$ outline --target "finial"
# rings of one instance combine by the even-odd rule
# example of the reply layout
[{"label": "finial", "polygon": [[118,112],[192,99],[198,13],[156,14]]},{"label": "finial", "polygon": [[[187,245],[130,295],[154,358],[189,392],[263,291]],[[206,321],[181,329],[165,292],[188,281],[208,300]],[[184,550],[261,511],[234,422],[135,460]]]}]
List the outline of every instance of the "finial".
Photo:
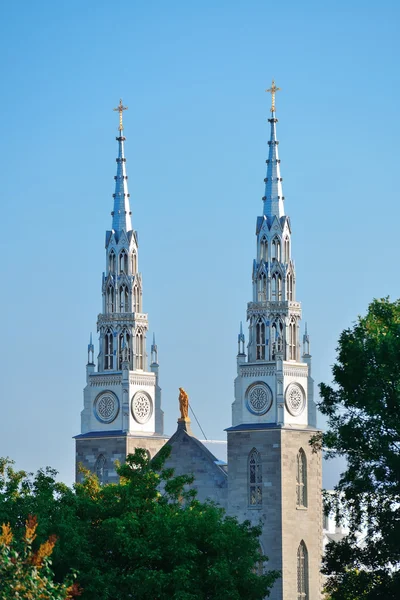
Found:
[{"label": "finial", "polygon": [[240,321],[240,335],[243,335],[243,332],[242,321]]},{"label": "finial", "polygon": [[277,87],[276,88],[275,82],[276,81],[272,80],[272,84],[271,88],[267,89],[266,92],[271,93],[271,108],[270,110],[273,114],[275,111],[275,96],[276,92],[281,90],[281,88]]},{"label": "finial", "polygon": [[128,109],[128,107],[124,107],[122,103],[122,99],[120,99],[120,102],[117,108],[114,108],[113,111],[118,111],[119,113],[119,131],[122,131],[123,129],[123,111]]}]

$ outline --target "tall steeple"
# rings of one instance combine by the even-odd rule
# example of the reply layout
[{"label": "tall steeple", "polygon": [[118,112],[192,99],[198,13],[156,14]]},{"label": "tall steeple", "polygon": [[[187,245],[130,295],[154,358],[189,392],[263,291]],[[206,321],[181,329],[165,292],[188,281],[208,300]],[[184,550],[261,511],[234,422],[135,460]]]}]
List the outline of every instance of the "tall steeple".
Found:
[{"label": "tall steeple", "polygon": [[[126,109],[121,100],[115,111],[119,112],[117,173],[115,177],[114,209],[112,215],[112,229],[106,232],[105,248],[106,254],[105,268],[102,279],[102,309],[97,321],[97,330],[99,334],[99,347],[97,371],[92,363],[87,366],[87,385],[84,391],[84,409],[81,414],[82,435],[77,437],[77,442],[95,434],[101,437],[119,434],[125,437],[133,436],[146,446],[142,439],[163,434],[163,414],[161,408],[161,391],[158,384],[158,362],[156,370],[149,368],[146,350],[146,337],[148,329],[148,315],[142,311],[142,276],[139,270],[139,250],[137,233],[132,228],[124,149],[123,113]],[[93,355],[93,345],[91,341],[88,348],[89,361]],[[110,470],[113,462],[110,457]]]},{"label": "tall steeple", "polygon": [[126,139],[123,134],[123,111],[129,108],[123,106],[121,99],[118,107],[112,110],[119,112],[119,135],[116,139],[118,143],[117,173],[115,178],[114,208],[112,214],[113,218],[112,223],[112,228],[115,232],[119,232],[123,230],[127,232],[132,230],[131,215],[127,180],[126,169],[126,160],[124,152],[124,143]]},{"label": "tall steeple", "polygon": [[[247,355],[241,354],[242,332],[239,333],[239,350],[232,408],[232,426],[227,429],[228,463],[228,513],[262,527],[260,542],[263,552],[270,557],[269,568],[279,570],[282,575],[272,588],[270,600],[286,600],[294,598],[320,599],[321,514],[321,453],[314,453],[310,446],[310,440],[316,431],[316,408],[313,399],[313,381],[311,375],[311,356],[300,352],[299,326],[301,318],[301,305],[296,296],[296,275],[292,252],[292,231],[289,217],[285,215],[276,134],[275,94],[278,90],[274,81],[269,91],[272,95],[271,117],[269,121],[271,129],[263,213],[256,221],[256,250],[252,274],[253,298],[247,305],[247,320],[249,328]],[[309,340],[307,330],[304,339],[305,352],[309,352]]]},{"label": "tall steeple", "polygon": [[273,216],[282,217],[284,214],[284,200],[282,188],[282,179],[280,173],[280,162],[278,150],[279,141],[277,140],[276,129],[276,124],[278,120],[275,115],[275,93],[281,89],[277,88],[273,79],[271,88],[266,91],[271,93],[272,99],[271,110],[271,116],[268,120],[271,126],[270,134],[270,138],[268,142],[269,148],[267,163],[267,171],[265,180],[265,194],[263,198],[264,204],[264,215],[272,220]]},{"label": "tall steeple", "polygon": [[[253,263],[253,298],[247,307],[247,319],[249,323],[248,352],[246,360],[243,354],[238,362],[237,396],[233,406],[233,424],[259,422],[262,414],[262,420],[279,424],[290,423],[307,424],[307,379],[303,384],[292,382],[300,405],[294,410],[289,410],[285,401],[285,390],[283,386],[286,380],[284,364],[288,363],[297,364],[296,373],[303,373],[306,378],[309,366],[301,360],[300,353],[299,327],[301,316],[301,304],[296,299],[296,279],[295,266],[292,257],[291,226],[289,217],[285,215],[276,134],[276,123],[275,94],[279,89],[273,80],[271,88],[266,91],[272,95],[270,124],[271,133],[267,163],[266,192],[263,199],[264,205],[263,215],[257,218],[256,231],[256,257]],[[249,369],[249,364],[257,366],[257,380],[264,372],[266,381],[257,383],[257,398],[263,397],[266,403],[253,406],[250,399],[252,387],[241,389],[249,380],[243,378],[243,373]],[[295,373],[292,366],[290,372]]]}]

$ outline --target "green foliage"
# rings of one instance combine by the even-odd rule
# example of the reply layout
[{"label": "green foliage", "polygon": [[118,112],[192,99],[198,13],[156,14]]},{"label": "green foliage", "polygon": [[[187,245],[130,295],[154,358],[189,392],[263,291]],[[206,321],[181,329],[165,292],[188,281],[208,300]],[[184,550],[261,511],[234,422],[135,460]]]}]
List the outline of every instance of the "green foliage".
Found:
[{"label": "green foliage", "polygon": [[51,532],[59,537],[52,556],[54,569],[59,581],[73,568],[79,573],[78,580],[83,589],[82,600],[168,599],[185,600],[213,599],[218,600],[260,600],[269,594],[269,590],[279,575],[273,571],[260,576],[256,574],[258,561],[267,559],[259,555],[259,541],[260,529],[225,516],[223,510],[214,504],[197,502],[193,490],[187,489],[193,478],[185,476],[174,477],[172,470],[163,467],[170,448],[164,447],[157,457],[150,461],[143,450],[136,450],[119,469],[120,484],[100,486],[96,476],[86,471],[83,484],[76,484],[72,490],[55,482],[53,470],[41,471],[32,479],[24,473],[14,472],[10,464],[3,463],[3,477],[0,471],[0,520],[17,524],[23,522],[26,512],[37,514],[39,518],[38,537],[45,539]]},{"label": "green foliage", "polygon": [[344,455],[347,459],[347,469],[341,476],[333,497],[326,496],[326,510],[334,510],[338,521],[345,519],[350,528],[350,535],[340,543],[329,544],[324,563],[324,573],[330,575],[328,590],[331,600],[387,600],[398,598],[400,555],[400,300],[392,303],[387,299],[372,301],[366,317],[359,317],[355,325],[342,333],[339,340],[337,361],[333,368],[334,387],[320,383],[321,402],[319,408],[328,418],[329,432],[313,439],[314,445],[326,447],[329,456]]}]

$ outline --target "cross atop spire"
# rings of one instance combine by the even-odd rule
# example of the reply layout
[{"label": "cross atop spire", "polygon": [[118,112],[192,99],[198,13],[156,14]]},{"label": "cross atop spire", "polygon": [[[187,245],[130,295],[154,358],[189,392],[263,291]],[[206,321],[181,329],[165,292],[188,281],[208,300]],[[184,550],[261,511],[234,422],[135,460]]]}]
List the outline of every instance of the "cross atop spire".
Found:
[{"label": "cross atop spire", "polygon": [[275,111],[275,95],[277,91],[281,91],[281,88],[277,87],[276,88],[275,82],[273,79],[272,82],[271,88],[267,89],[266,92],[271,93],[271,108],[270,110],[273,114]]},{"label": "cross atop spire", "polygon": [[121,98],[118,107],[114,108],[113,111],[118,111],[119,113],[119,131],[122,131],[123,129],[123,111],[128,109],[128,107],[123,106],[122,100]]}]

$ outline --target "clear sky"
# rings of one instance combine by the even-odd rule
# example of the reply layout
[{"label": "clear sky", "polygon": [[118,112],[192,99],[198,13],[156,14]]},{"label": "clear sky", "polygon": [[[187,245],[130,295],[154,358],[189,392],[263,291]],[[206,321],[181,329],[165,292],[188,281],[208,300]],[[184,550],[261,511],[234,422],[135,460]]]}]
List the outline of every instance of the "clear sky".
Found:
[{"label": "clear sky", "polygon": [[111,223],[118,118],[112,111],[121,97],[130,110],[125,114],[126,153],[134,226],[140,238],[140,265],[144,282],[144,308],[157,338],[167,434],[174,432],[178,415],[178,386],[187,388],[194,409],[208,438],[220,439],[231,418],[239,320],[245,320],[246,303],[251,299],[251,267],[255,252],[255,220],[261,212],[267,152],[269,95],[264,93],[273,77],[282,90],[277,96],[278,133],[286,212],[291,216],[298,296],[312,341],[313,371],[316,382],[329,381],[338,336],[367,306],[372,297],[400,297],[399,260],[399,34],[400,5],[397,1],[347,0],[325,1],[215,0],[79,1],[57,2],[24,0],[0,3],[1,128],[0,157],[1,172],[2,260],[0,307],[3,320],[0,349],[0,456],[8,455],[29,471],[50,464],[59,470],[62,480],[72,482],[74,469],[74,435],[79,433],[89,333],[96,330],[96,318],[101,306],[101,278],[105,263],[104,236]]}]

